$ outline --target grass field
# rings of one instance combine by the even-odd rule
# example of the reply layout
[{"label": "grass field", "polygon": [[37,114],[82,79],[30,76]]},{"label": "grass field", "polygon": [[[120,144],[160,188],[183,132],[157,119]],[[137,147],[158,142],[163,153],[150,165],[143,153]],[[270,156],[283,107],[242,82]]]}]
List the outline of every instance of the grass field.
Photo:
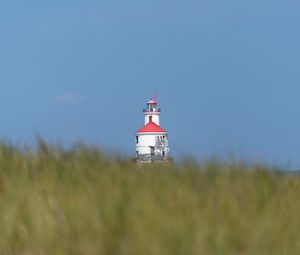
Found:
[{"label": "grass field", "polygon": [[244,166],[237,164],[224,164],[212,162],[203,165],[187,164],[179,166],[171,165],[137,165],[125,159],[105,156],[97,150],[79,145],[69,150],[51,148],[41,141],[38,150],[33,152],[29,150],[23,151],[4,145],[0,147],[0,254],[27,255],[49,254],[53,255],[76,254],[92,255],[137,254],[145,255],[214,254],[300,254],[300,178],[295,175],[282,175],[273,170],[257,166]]}]

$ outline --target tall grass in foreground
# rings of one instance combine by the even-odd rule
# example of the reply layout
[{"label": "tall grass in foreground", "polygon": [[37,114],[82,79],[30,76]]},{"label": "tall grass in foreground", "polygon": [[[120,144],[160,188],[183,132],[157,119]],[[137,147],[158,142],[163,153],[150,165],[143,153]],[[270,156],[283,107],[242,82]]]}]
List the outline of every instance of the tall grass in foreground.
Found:
[{"label": "tall grass in foreground", "polygon": [[220,164],[212,162],[202,166],[190,165],[185,166],[159,165],[137,165],[125,159],[107,158],[96,150],[80,146],[67,151],[50,148],[42,142],[36,152],[25,152],[6,146],[0,147],[0,254],[30,255],[45,254],[57,255],[130,254],[156,255],[205,254],[300,254],[300,179],[296,176],[279,174],[260,167],[241,167],[235,164]]}]

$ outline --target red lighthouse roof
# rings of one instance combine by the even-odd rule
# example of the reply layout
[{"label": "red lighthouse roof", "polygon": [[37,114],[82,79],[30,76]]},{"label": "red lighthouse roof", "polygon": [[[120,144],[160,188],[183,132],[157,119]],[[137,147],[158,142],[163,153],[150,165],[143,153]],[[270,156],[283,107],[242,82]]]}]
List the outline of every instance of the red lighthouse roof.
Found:
[{"label": "red lighthouse roof", "polygon": [[167,131],[163,129],[158,125],[152,121],[152,116],[149,117],[149,122],[143,127],[136,131],[138,132],[135,133],[142,133],[147,132],[151,133],[153,132],[164,133]]},{"label": "red lighthouse roof", "polygon": [[148,106],[150,104],[157,104],[157,101],[152,98],[147,102]]}]

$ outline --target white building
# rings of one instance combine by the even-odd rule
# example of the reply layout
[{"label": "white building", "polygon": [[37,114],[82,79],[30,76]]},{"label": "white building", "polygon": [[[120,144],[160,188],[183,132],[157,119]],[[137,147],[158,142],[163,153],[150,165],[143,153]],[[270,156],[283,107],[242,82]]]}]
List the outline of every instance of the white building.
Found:
[{"label": "white building", "polygon": [[160,115],[161,111],[158,107],[156,100],[152,99],[147,103],[147,107],[144,111],[145,122],[143,127],[136,131],[135,135],[136,147],[136,160],[139,162],[167,161],[168,159],[169,148],[168,147],[168,135],[166,131],[160,127]]}]

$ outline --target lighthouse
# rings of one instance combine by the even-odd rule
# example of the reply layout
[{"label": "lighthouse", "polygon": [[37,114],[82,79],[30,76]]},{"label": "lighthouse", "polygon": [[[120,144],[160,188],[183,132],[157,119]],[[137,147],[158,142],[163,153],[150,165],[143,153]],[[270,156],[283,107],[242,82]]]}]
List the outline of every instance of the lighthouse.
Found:
[{"label": "lighthouse", "polygon": [[136,131],[135,135],[136,149],[136,158],[137,162],[145,163],[150,162],[168,161],[168,155],[169,151],[168,144],[168,136],[167,131],[160,127],[160,116],[161,110],[159,109],[157,101],[152,97],[147,103],[147,107],[143,110],[144,116],[144,126]]}]

